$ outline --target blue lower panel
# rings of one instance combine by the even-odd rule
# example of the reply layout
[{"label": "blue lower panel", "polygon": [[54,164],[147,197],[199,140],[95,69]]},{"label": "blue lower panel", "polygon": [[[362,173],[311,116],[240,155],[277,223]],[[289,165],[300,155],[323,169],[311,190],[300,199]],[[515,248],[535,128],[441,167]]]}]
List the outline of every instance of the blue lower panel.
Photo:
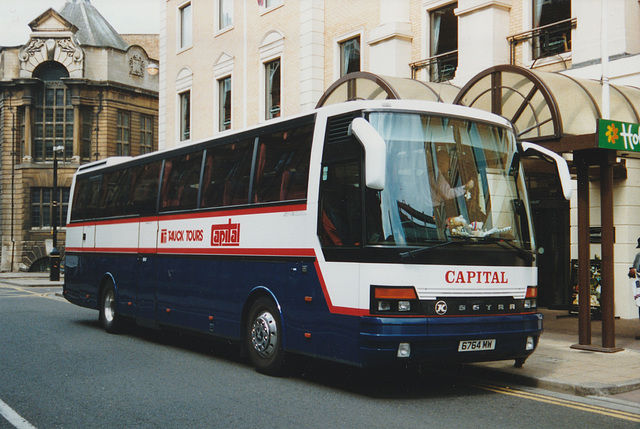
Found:
[{"label": "blue lower panel", "polygon": [[[98,254],[74,254],[68,253],[65,277],[65,297],[74,304],[97,309],[99,287],[105,276],[114,280],[118,311],[139,321],[168,325],[227,338],[240,339],[243,315],[255,290],[263,291],[276,300],[281,311],[286,349],[294,352],[362,366],[388,364],[402,360],[396,356],[399,343],[411,343],[411,360],[477,361],[509,359],[525,357],[532,352],[525,350],[526,336],[538,337],[542,330],[542,316],[536,314],[515,316],[418,318],[362,317],[330,313],[313,262],[290,259],[268,260],[262,259],[155,256],[140,258],[136,255]],[[461,340],[496,339],[496,350],[479,352],[457,352]]]},{"label": "blue lower panel", "polygon": [[[399,343],[409,343],[411,347],[411,355],[409,360],[420,361],[424,360],[454,362],[486,361],[524,358],[533,352],[525,349],[527,336],[534,336],[537,340],[542,331],[542,315],[538,314],[525,315],[447,318],[390,318],[364,317],[361,322],[360,339],[361,365],[372,365],[396,362],[402,359],[396,358]],[[495,350],[458,352],[459,341],[472,340],[486,340],[495,339]]]}]

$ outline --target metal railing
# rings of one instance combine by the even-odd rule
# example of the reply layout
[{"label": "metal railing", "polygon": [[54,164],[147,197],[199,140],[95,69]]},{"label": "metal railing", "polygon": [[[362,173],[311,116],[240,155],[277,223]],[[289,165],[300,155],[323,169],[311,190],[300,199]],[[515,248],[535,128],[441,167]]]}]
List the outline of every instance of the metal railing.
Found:
[{"label": "metal railing", "polygon": [[572,18],[535,28],[531,30],[506,37],[510,45],[510,64],[515,66],[516,60],[516,52],[517,46],[529,42],[532,48],[532,60],[535,61],[541,58],[557,55],[571,50],[571,31],[577,27],[577,18]]},{"label": "metal railing", "polygon": [[409,64],[411,68],[411,74],[413,79],[417,79],[420,71],[425,69],[431,82],[445,82],[454,79],[458,64],[458,51],[456,50],[441,54]]}]

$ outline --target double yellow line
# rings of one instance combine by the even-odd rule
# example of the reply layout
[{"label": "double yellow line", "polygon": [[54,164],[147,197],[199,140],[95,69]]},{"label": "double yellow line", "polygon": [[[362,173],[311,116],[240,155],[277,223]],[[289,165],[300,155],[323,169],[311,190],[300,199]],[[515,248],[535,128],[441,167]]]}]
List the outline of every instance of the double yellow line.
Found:
[{"label": "double yellow line", "polygon": [[519,397],[540,402],[552,404],[574,409],[598,414],[625,420],[635,422],[640,422],[640,415],[628,412],[615,410],[607,408],[573,401],[525,391],[511,389],[507,387],[503,387],[484,384],[474,384],[475,386],[484,390],[491,391],[497,393]]},{"label": "double yellow line", "polygon": [[38,297],[67,302],[64,298],[55,296],[56,295],[52,296],[52,292],[42,292],[37,290],[31,290],[27,288],[23,287],[3,284],[0,284],[0,298],[17,298],[34,297]]}]

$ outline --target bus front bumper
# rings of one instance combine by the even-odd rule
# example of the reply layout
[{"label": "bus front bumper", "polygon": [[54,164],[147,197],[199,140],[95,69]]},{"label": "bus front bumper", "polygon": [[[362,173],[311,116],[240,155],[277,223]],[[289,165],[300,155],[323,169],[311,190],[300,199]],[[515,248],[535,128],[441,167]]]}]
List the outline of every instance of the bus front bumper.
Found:
[{"label": "bus front bumper", "polygon": [[458,362],[472,362],[517,359],[523,360],[535,350],[542,330],[542,314],[530,314],[464,317],[434,317],[412,318],[374,317],[363,317],[360,322],[360,363],[364,366],[384,365],[399,362],[440,361],[449,363]]}]

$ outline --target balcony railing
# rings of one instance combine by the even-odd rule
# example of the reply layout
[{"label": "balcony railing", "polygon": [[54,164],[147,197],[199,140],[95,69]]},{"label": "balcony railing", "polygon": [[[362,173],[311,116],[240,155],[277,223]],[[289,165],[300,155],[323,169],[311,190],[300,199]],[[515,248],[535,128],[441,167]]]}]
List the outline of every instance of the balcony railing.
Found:
[{"label": "balcony railing", "polygon": [[507,37],[510,45],[510,64],[516,65],[516,52],[517,46],[529,42],[532,48],[532,60],[535,61],[541,58],[557,55],[571,50],[571,31],[576,28],[577,22],[577,18],[571,18],[543,26]]},{"label": "balcony railing", "polygon": [[458,51],[457,50],[435,56],[409,64],[411,68],[413,80],[418,78],[418,73],[422,70],[426,70],[429,77],[429,81],[434,82],[445,82],[454,79],[458,64]]}]

